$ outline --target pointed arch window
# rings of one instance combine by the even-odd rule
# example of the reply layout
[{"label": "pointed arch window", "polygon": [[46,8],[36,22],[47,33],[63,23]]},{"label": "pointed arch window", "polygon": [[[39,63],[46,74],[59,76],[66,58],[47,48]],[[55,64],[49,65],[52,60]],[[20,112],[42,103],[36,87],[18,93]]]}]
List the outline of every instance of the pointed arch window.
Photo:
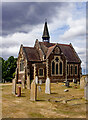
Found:
[{"label": "pointed arch window", "polygon": [[55,62],[53,60],[52,65],[52,73],[54,76],[55,72]]},{"label": "pointed arch window", "polygon": [[61,56],[54,56],[54,58],[51,62],[51,75],[54,76],[62,76],[63,74],[63,62],[60,57]]},{"label": "pointed arch window", "polygon": [[22,59],[20,62],[20,71],[24,71],[24,61]]},{"label": "pointed arch window", "polygon": [[62,62],[60,62],[60,74],[62,74]]},{"label": "pointed arch window", "polygon": [[58,64],[56,64],[56,73],[58,76]]}]

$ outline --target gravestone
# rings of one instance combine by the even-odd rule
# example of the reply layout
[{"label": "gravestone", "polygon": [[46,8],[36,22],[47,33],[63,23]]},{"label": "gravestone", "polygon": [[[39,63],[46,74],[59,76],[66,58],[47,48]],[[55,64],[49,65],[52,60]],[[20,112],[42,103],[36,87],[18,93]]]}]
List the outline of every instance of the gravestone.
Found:
[{"label": "gravestone", "polygon": [[87,101],[88,99],[88,81],[84,89],[84,96]]},{"label": "gravestone", "polygon": [[42,91],[41,86],[38,86],[39,93],[40,92]]},{"label": "gravestone", "polygon": [[25,76],[23,74],[22,83],[22,88],[25,89]]},{"label": "gravestone", "polygon": [[86,85],[87,81],[85,76],[82,76],[80,80],[80,89],[84,89],[85,85]]},{"label": "gravestone", "polygon": [[66,81],[65,86],[69,87],[69,81]]},{"label": "gravestone", "polygon": [[38,76],[36,76],[35,79],[36,84],[38,84]]},{"label": "gravestone", "polygon": [[32,101],[36,101],[37,99],[37,86],[35,80],[33,80],[32,84],[31,82],[31,87],[30,100]]},{"label": "gravestone", "polygon": [[15,96],[16,92],[16,79],[14,78],[12,82],[12,94],[14,94]]},{"label": "gravestone", "polygon": [[19,85],[17,91],[17,96],[20,97],[21,97],[21,87]]},{"label": "gravestone", "polygon": [[39,84],[42,84],[42,80],[39,80]]},{"label": "gravestone", "polygon": [[45,92],[46,94],[50,94],[51,92],[50,79],[48,78],[46,79],[45,88]]}]

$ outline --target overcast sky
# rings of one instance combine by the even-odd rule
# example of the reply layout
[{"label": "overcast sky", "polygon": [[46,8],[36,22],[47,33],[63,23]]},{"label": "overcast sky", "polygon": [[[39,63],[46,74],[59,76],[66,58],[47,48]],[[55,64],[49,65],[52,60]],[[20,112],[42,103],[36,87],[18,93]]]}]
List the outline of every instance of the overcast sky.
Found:
[{"label": "overcast sky", "polygon": [[[85,64],[86,62],[86,3],[84,2],[52,2],[27,2],[3,2],[2,5],[2,49],[0,45],[0,52],[2,52],[3,58],[6,59],[10,56],[16,56],[17,58],[20,47],[21,43],[22,44],[25,46],[34,46],[35,40],[38,39],[40,40],[38,41],[42,41],[42,36],[44,25],[45,19],[47,18],[48,25],[50,36],[50,42],[53,42],[67,44],[73,43],[72,44],[79,56],[82,61],[82,65],[83,71],[83,73],[86,66]],[[1,39],[1,32],[0,34],[0,41]]]}]

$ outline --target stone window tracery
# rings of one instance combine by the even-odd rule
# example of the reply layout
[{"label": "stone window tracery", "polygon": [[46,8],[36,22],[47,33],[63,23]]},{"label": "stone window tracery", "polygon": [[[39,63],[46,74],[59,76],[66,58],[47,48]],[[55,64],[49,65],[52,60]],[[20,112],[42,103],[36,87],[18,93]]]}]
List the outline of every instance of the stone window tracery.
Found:
[{"label": "stone window tracery", "polygon": [[59,76],[57,75],[62,76],[63,74],[63,62],[60,57],[61,56],[54,56],[54,58],[51,62],[51,75],[54,76]]}]

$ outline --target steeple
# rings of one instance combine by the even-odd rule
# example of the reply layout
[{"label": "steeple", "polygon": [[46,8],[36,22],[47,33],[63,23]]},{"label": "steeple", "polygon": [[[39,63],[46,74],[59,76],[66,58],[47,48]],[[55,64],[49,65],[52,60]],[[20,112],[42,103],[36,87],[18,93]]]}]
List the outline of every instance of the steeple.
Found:
[{"label": "steeple", "polygon": [[43,42],[49,42],[50,37],[49,34],[47,25],[47,21],[45,20],[44,30],[43,33],[43,37],[42,35]]}]

